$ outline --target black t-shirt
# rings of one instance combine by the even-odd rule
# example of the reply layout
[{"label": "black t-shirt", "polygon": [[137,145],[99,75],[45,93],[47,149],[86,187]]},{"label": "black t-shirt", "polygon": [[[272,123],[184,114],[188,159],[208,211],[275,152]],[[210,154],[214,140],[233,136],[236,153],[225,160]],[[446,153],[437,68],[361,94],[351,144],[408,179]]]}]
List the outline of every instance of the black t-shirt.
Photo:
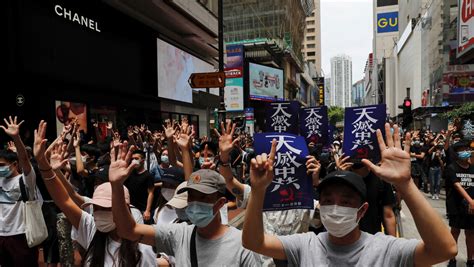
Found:
[{"label": "black t-shirt", "polygon": [[[410,148],[410,152],[418,155],[424,153],[425,153],[425,157],[428,150],[426,146],[411,146]],[[416,162],[419,164],[422,164],[424,160],[424,158],[422,159],[416,158]]]},{"label": "black t-shirt", "polygon": [[446,151],[446,166],[450,165],[451,164],[456,161],[457,157],[457,155],[453,147],[453,145],[450,145]]},{"label": "black t-shirt", "polygon": [[445,172],[446,188],[447,194],[446,205],[447,213],[451,215],[456,214],[461,214],[466,212],[465,208],[466,202],[464,198],[460,194],[454,187],[454,183],[460,183],[464,190],[469,194],[471,198],[474,198],[474,166],[472,165],[466,169],[461,167],[457,162],[454,162],[447,167]]},{"label": "black t-shirt", "polygon": [[443,162],[445,161],[445,157],[444,150],[440,149],[439,152],[439,154],[438,156],[436,152],[439,150],[437,150],[436,149],[428,156],[429,160],[429,166],[432,167],[442,167],[441,162]]},{"label": "black t-shirt", "polygon": [[131,204],[143,212],[146,210],[148,195],[148,188],[154,188],[154,177],[146,170],[142,173],[137,175],[136,171],[133,171],[124,184],[128,188],[130,195],[130,200]]},{"label": "black t-shirt", "polygon": [[361,230],[369,233],[374,234],[381,231],[381,225],[383,222],[383,207],[388,205],[393,207],[396,203],[396,202],[391,185],[385,182],[371,172],[363,179],[366,185],[367,193],[367,201],[369,205],[368,209],[364,216],[359,223]]}]

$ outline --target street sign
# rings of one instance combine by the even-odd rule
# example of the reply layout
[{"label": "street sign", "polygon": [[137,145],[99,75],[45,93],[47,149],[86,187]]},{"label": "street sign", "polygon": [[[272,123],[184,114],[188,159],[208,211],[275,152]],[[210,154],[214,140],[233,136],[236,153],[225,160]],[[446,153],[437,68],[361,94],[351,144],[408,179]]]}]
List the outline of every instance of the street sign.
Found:
[{"label": "street sign", "polygon": [[208,73],[192,73],[189,79],[188,82],[192,88],[210,88],[225,87],[225,72],[212,72]]}]

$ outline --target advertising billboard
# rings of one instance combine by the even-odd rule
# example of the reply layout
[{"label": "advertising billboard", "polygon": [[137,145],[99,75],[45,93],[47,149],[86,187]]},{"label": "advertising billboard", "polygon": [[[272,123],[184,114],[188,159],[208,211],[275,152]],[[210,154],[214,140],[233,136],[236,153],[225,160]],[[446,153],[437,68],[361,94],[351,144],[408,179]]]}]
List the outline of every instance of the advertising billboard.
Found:
[{"label": "advertising billboard", "polygon": [[377,0],[377,7],[389,6],[394,5],[398,5],[398,0]]},{"label": "advertising billboard", "polygon": [[377,33],[384,33],[397,32],[398,30],[398,12],[393,12],[377,13]]},{"label": "advertising billboard", "polygon": [[158,88],[158,96],[164,98],[183,102],[192,103],[192,89],[188,82],[189,77],[192,73],[211,72],[215,71],[214,67],[210,64],[193,56],[190,54],[162,40],[157,39],[157,54]]},{"label": "advertising billboard", "polygon": [[243,85],[243,78],[227,78],[226,81],[226,85],[224,89],[224,99],[227,111],[242,111],[244,108]]},{"label": "advertising billboard", "polygon": [[226,85],[224,89],[224,99],[227,111],[240,111],[244,110],[244,99],[243,76],[244,52],[244,45],[227,45],[226,48],[226,61],[224,70],[226,74]]},{"label": "advertising billboard", "polygon": [[279,100],[284,100],[283,74],[283,70],[258,64],[253,63],[249,63],[249,91],[250,99],[255,100],[262,100],[266,101]]},{"label": "advertising billboard", "polygon": [[82,132],[87,133],[87,107],[85,103],[80,103],[65,101],[60,101],[56,100],[55,103],[56,125],[57,135],[59,136],[62,132],[64,126],[68,125],[72,122],[77,119],[79,126],[79,131],[84,131]]},{"label": "advertising billboard", "polygon": [[458,4],[458,34],[457,39],[458,37],[457,57],[461,56],[472,49],[474,45],[474,13],[472,5],[470,0],[459,0]]}]

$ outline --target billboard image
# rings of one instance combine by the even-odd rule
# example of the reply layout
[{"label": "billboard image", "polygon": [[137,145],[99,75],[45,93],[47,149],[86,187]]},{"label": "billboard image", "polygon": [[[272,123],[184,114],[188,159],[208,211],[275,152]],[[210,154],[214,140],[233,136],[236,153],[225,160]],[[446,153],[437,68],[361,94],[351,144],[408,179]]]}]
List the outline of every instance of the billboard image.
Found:
[{"label": "billboard image", "polygon": [[283,74],[283,70],[258,64],[253,63],[249,63],[249,89],[250,99],[257,100],[284,100]]},{"label": "billboard image", "polygon": [[243,78],[227,78],[226,81],[226,85],[224,89],[224,99],[227,111],[240,111],[244,110],[244,98],[243,93],[244,95],[243,86]]},{"label": "billboard image", "polygon": [[398,30],[398,12],[388,12],[384,13],[378,13],[377,16],[377,33],[384,33],[397,32]]},{"label": "billboard image", "polygon": [[183,102],[192,103],[192,89],[188,82],[189,77],[192,73],[211,72],[215,71],[214,67],[210,64],[193,56],[190,54],[162,40],[157,39],[157,56],[158,86],[158,96],[164,98]]},{"label": "billboard image", "polygon": [[459,11],[458,16],[458,37],[457,35],[458,40],[457,55],[458,57],[464,54],[472,49],[474,45],[474,17],[471,10],[471,0],[459,0],[459,4],[458,7]]},{"label": "billboard image", "polygon": [[85,103],[78,103],[66,101],[55,101],[55,107],[56,123],[57,135],[59,136],[63,130],[64,126],[69,125],[73,120],[77,119],[79,126],[79,131],[84,131],[82,132],[87,133],[87,107]]}]

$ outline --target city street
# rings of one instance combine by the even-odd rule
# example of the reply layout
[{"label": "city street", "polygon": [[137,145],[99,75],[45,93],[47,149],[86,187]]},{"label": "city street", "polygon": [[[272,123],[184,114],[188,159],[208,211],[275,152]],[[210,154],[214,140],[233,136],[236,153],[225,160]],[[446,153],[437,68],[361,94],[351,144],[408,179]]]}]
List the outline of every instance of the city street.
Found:
[{"label": "city street", "polygon": [[[406,238],[410,238],[421,239],[419,234],[416,228],[412,215],[408,209],[405,203],[403,201],[402,206],[403,204],[401,215],[403,224],[404,236]],[[440,215],[442,217],[446,224],[448,224],[448,221],[446,217],[445,198],[446,200],[445,190],[441,190],[440,200],[432,200],[430,194],[423,193],[424,195],[431,205]],[[461,234],[459,237],[457,261],[457,267],[464,267],[466,263],[466,248],[464,232],[461,232]],[[435,265],[436,266],[447,266],[447,261],[446,263]]]}]

